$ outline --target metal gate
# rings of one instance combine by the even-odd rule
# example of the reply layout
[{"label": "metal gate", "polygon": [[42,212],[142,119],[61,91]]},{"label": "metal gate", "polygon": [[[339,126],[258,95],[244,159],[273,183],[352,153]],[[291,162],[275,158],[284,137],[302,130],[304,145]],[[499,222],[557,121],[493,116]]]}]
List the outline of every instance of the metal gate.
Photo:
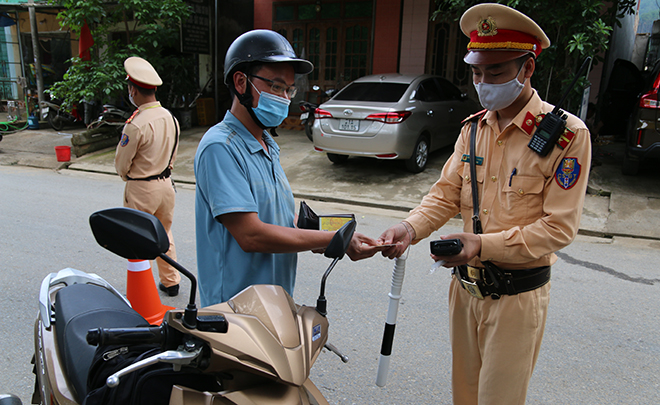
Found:
[{"label": "metal gate", "polygon": [[25,100],[25,96],[22,91],[25,86],[25,78],[22,54],[21,38],[18,34],[18,25],[16,22],[18,15],[13,16],[7,12],[0,15],[0,99],[3,110],[7,111],[10,120],[15,117],[20,117],[21,114],[26,111]]}]

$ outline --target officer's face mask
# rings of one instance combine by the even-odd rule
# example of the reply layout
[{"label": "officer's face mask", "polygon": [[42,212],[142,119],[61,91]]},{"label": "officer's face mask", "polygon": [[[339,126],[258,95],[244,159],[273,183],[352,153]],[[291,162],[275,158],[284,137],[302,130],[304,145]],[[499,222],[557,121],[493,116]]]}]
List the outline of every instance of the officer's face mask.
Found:
[{"label": "officer's face mask", "polygon": [[260,95],[257,107],[252,109],[259,121],[267,128],[274,128],[280,125],[288,115],[289,111],[289,107],[291,100],[286,98],[280,97],[264,91],[260,92],[248,78],[247,80],[257,92]]},{"label": "officer's face mask", "polygon": [[524,88],[525,83],[527,79],[525,77],[525,82],[520,83],[517,79],[525,64],[522,64],[515,78],[508,82],[500,84],[478,83],[473,83],[478,95],[481,105],[490,111],[497,111],[505,108],[511,105],[518,97]]},{"label": "officer's face mask", "polygon": [[129,101],[131,104],[137,108],[138,107],[134,100],[131,90],[130,86],[128,90],[128,95]]}]

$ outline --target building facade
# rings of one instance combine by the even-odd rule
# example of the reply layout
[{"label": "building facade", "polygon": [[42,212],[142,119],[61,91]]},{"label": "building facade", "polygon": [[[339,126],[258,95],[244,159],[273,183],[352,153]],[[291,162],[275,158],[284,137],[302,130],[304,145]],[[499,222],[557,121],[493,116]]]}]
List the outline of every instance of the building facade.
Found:
[{"label": "building facade", "polygon": [[283,34],[291,43],[298,54],[314,63],[316,69],[308,78],[310,86],[318,85],[321,89],[340,88],[363,75],[395,72],[416,74],[427,73],[437,74],[447,78],[467,92],[469,81],[469,71],[462,60],[467,41],[460,31],[457,24],[452,24],[430,21],[430,17],[435,9],[435,2],[428,0],[338,0],[334,1],[294,0],[254,0],[254,28],[271,29]]}]

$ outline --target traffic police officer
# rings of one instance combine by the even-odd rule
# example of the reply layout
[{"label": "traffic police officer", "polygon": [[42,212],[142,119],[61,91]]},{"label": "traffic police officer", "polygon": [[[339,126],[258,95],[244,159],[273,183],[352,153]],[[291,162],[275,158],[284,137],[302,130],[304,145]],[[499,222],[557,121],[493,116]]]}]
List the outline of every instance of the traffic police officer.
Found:
[{"label": "traffic police officer", "polygon": [[[474,86],[485,110],[465,124],[456,143],[454,152],[445,165],[440,178],[406,220],[386,230],[380,237],[380,243],[401,242],[382,253],[389,258],[399,257],[410,244],[425,238],[460,212],[464,222],[464,233],[448,235],[442,239],[459,238],[464,246],[458,255],[432,258],[445,261],[444,267],[454,268],[449,293],[450,333],[453,355],[452,390],[455,404],[523,404],[543,336],[549,299],[550,266],[557,260],[555,252],[570,244],[576,235],[584,201],[590,165],[590,137],[586,124],[568,112],[560,138],[547,155],[543,156],[528,147],[542,118],[555,108],[542,100],[529,83],[536,67],[536,57],[551,44],[540,26],[523,14],[502,4],[477,4],[465,12],[460,21],[461,30],[471,39],[464,59],[472,68]],[[476,139],[474,153],[470,152],[471,138]],[[475,181],[476,197],[473,203],[473,185]]]},{"label": "traffic police officer", "polygon": [[[126,183],[124,197],[124,206],[140,210],[154,215],[160,220],[168,234],[170,245],[167,255],[176,261],[176,254],[171,230],[175,201],[175,193],[173,181],[170,176],[177,151],[179,128],[178,122],[169,111],[162,107],[155,95],[156,88],[162,84],[161,78],[149,62],[139,57],[129,57],[123,62],[127,76],[129,100],[138,108],[127,121],[116,151],[115,166],[117,172]],[[159,288],[170,296],[177,296],[179,288],[180,273],[173,267],[158,257],[157,261],[160,279]]]}]

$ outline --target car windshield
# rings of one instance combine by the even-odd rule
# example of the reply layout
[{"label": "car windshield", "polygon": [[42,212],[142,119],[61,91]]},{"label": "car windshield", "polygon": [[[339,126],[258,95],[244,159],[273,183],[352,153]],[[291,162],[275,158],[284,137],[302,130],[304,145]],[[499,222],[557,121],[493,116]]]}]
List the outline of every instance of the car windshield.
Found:
[{"label": "car windshield", "polygon": [[375,83],[362,82],[358,83],[352,83],[335,96],[333,100],[346,101],[358,101],[381,102],[396,102],[401,99],[409,84],[401,83]]}]

